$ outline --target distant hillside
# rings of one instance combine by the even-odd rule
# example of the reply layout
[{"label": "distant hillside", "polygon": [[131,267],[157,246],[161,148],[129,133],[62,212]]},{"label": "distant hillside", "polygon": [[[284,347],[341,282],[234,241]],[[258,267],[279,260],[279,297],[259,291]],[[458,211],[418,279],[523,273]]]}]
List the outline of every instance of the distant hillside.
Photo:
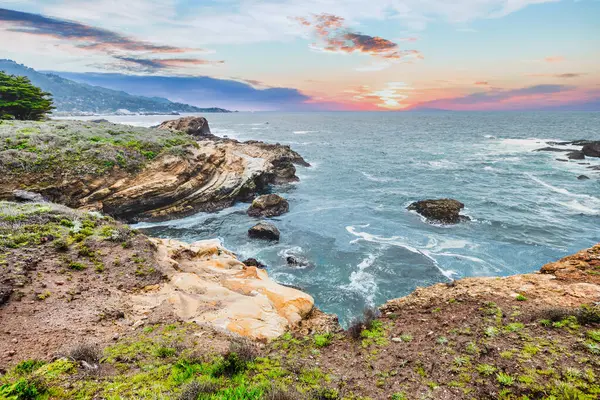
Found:
[{"label": "distant hillside", "polygon": [[53,74],[42,73],[10,60],[0,60],[0,70],[12,75],[27,76],[33,84],[40,87],[45,91],[52,93],[57,113],[85,113],[110,114],[125,110],[135,113],[164,113],[187,112],[191,113],[208,112],[231,112],[220,108],[200,108],[186,104],[172,102],[165,98],[155,97],[134,96],[124,92],[76,82]]}]

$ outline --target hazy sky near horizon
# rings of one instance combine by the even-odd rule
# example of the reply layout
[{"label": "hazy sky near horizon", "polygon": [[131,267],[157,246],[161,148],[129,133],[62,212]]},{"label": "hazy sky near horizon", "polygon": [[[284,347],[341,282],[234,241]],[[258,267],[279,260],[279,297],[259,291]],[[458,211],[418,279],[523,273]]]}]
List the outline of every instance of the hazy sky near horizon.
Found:
[{"label": "hazy sky near horizon", "polygon": [[[181,0],[1,0],[0,5],[0,58],[9,58],[39,70],[68,72],[84,81],[93,77],[99,85],[107,77],[90,74],[111,73],[112,85],[123,84],[125,89],[144,85],[144,94],[158,95],[195,104],[247,109],[356,110],[392,110],[436,108],[458,110],[571,109],[600,109],[600,0],[347,0],[271,0],[263,1],[241,0],[203,1]],[[207,81],[198,77],[211,77],[212,92],[204,88]],[[219,104],[211,104],[209,94],[214,92]]]}]

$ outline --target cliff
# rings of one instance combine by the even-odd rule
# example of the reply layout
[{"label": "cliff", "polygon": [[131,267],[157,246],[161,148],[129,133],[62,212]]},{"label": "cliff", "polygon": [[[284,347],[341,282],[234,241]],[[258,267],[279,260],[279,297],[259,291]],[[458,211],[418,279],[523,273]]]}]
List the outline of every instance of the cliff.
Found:
[{"label": "cliff", "polygon": [[0,199],[14,199],[13,192],[21,189],[42,194],[48,200],[75,208],[99,211],[123,220],[163,219],[201,211],[215,211],[229,206],[238,200],[248,200],[268,185],[297,180],[294,164],[309,165],[288,146],[267,144],[254,141],[245,143],[210,136],[198,140],[185,132],[160,129],[134,127],[103,122],[62,121],[36,122],[5,121],[0,124]]}]

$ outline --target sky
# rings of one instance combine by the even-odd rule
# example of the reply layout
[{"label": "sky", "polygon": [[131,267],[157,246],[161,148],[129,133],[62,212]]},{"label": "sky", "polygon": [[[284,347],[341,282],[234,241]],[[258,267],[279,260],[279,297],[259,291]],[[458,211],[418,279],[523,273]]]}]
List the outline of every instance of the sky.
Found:
[{"label": "sky", "polygon": [[38,70],[53,71],[68,78],[138,94],[163,97],[205,107],[213,106],[243,110],[459,110],[600,110],[600,0],[300,0],[152,0],[0,0],[0,57],[11,59]]}]

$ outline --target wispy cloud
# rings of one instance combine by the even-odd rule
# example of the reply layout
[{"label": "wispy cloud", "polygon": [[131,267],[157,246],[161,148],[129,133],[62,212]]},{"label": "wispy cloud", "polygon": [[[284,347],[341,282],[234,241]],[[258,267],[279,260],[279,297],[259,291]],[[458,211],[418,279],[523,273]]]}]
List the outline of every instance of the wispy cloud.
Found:
[{"label": "wispy cloud", "polygon": [[328,52],[347,53],[361,53],[390,60],[397,60],[405,58],[424,58],[418,50],[401,50],[398,44],[390,40],[377,36],[372,36],[351,30],[346,25],[345,19],[339,16],[323,13],[324,14],[313,15],[309,18],[299,17],[293,18],[303,26],[311,29],[316,36],[318,41],[312,45],[312,48]]},{"label": "wispy cloud", "polygon": [[150,72],[166,69],[177,68],[183,68],[191,66],[215,64],[221,64],[225,61],[210,61],[202,59],[192,59],[176,58],[166,59],[146,58],[138,57],[114,56],[114,58],[124,62],[144,67]]},{"label": "wispy cloud", "polygon": [[489,85],[489,82],[487,81],[477,81],[476,80],[475,85],[481,86],[485,86]]},{"label": "wispy cloud", "polygon": [[586,73],[562,73],[558,74],[529,74],[526,76],[535,77],[545,77],[561,79],[567,79],[578,78],[587,75]]},{"label": "wispy cloud", "polygon": [[109,51],[114,50],[141,51],[157,53],[181,53],[191,50],[173,46],[155,44],[131,38],[112,31],[83,24],[76,22],[58,19],[41,15],[0,8],[0,21],[9,24],[8,31],[19,32],[33,35],[48,36],[60,39],[67,39],[73,42],[76,46],[84,49]]},{"label": "wispy cloud", "polygon": [[544,58],[544,61],[548,63],[557,63],[565,61],[565,58],[562,56],[549,56]]}]

